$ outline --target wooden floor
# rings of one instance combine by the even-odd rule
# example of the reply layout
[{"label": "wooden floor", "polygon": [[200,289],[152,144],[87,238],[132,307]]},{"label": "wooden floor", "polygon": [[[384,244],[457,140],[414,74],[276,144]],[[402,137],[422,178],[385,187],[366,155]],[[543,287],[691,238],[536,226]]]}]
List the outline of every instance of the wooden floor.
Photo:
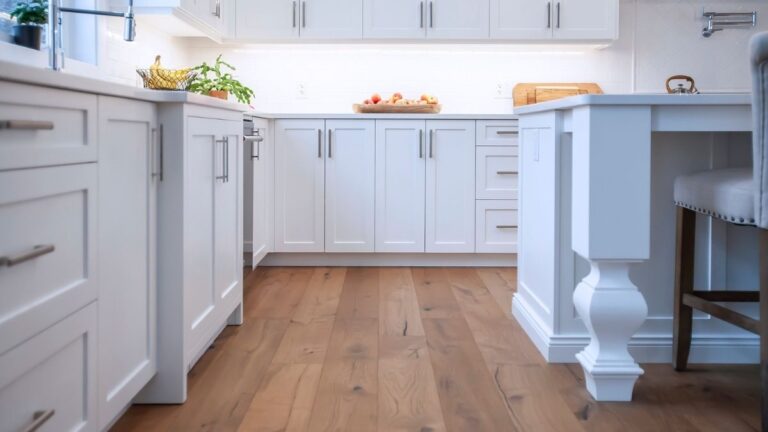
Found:
[{"label": "wooden floor", "polygon": [[595,403],[586,392],[579,365],[547,365],[508,311],[516,279],[515,269],[375,268],[266,268],[247,275],[245,297],[246,323],[240,327],[228,327],[190,373],[188,403],[177,406],[133,406],[116,425],[113,431],[461,431],[729,431],[758,431],[759,382],[757,366],[693,366],[691,372],[677,373],[668,365],[644,365],[646,373],[637,384],[634,403]]}]

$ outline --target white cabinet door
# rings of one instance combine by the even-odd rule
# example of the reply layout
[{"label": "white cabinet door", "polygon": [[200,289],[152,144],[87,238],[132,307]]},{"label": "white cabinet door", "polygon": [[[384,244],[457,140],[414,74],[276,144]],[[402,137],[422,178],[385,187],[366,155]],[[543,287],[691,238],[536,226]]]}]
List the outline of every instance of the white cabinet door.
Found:
[{"label": "white cabinet door", "polygon": [[364,0],[363,15],[363,31],[365,39],[423,39],[426,34],[426,10],[427,4],[425,0]]},{"label": "white cabinet door", "polygon": [[444,252],[469,253],[474,252],[475,246],[475,121],[441,120],[427,121],[429,136],[427,153],[426,186],[426,252]]},{"label": "white cabinet door", "polygon": [[375,187],[374,183],[375,157],[375,122],[371,120],[328,120],[326,124],[327,136],[325,191],[325,252],[374,252],[374,229]]},{"label": "white cabinet door", "polygon": [[268,130],[265,124],[255,126],[254,134],[244,148],[244,152],[248,152],[248,156],[244,157],[247,176],[245,183],[246,201],[250,207],[245,209],[246,213],[250,219],[249,230],[246,230],[246,243],[250,243],[249,251],[252,265],[256,267],[269,251],[269,226],[271,209],[270,200],[270,192],[272,184],[270,180],[271,173],[270,166],[273,161],[271,143]]},{"label": "white cabinet door", "polygon": [[99,97],[99,185],[98,192],[99,266],[103,280],[99,287],[99,428],[104,428],[115,419],[156,372],[156,195],[158,178],[155,174],[159,152],[155,104],[107,97]]},{"label": "white cabinet door", "polygon": [[518,40],[535,39],[552,39],[553,19],[552,11],[553,5],[552,1],[546,0],[490,0],[490,38],[495,39],[514,39]]},{"label": "white cabinet door", "polygon": [[427,0],[427,38],[436,39],[489,39],[489,0]]},{"label": "white cabinet door", "polygon": [[362,4],[363,0],[301,0],[301,14],[300,32],[301,38],[312,39],[361,39],[363,34],[362,25],[363,8]]},{"label": "white cabinet door", "polygon": [[234,18],[236,38],[243,40],[272,40],[291,39],[299,37],[299,8],[298,0],[236,0]]},{"label": "white cabinet door", "polygon": [[425,194],[426,156],[425,143],[426,125],[424,121],[414,120],[377,120],[376,125],[376,208],[375,227],[376,252],[424,253],[425,249]]},{"label": "white cabinet door", "polygon": [[324,120],[277,120],[275,124],[275,248],[276,252],[324,252],[324,185],[325,169],[323,145],[325,124]]},{"label": "white cabinet door", "polygon": [[618,17],[619,4],[618,0],[556,0],[553,4],[554,39],[618,39]]}]

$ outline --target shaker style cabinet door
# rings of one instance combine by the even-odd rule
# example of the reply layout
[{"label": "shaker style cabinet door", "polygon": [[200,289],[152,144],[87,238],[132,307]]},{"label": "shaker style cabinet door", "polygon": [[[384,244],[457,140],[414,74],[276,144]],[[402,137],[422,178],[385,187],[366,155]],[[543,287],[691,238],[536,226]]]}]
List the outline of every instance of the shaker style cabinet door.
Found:
[{"label": "shaker style cabinet door", "polygon": [[436,120],[427,122],[428,137],[426,175],[426,252],[471,253],[475,251],[475,121]]},{"label": "shaker style cabinet door", "polygon": [[155,104],[100,96],[99,101],[99,183],[98,194],[99,266],[102,282],[99,287],[99,383],[100,427],[104,428],[118,416],[156,372],[156,241],[157,189],[159,181],[159,130],[156,124]]},{"label": "shaker style cabinet door", "polygon": [[553,11],[553,26],[555,39],[618,39],[619,0],[555,0],[552,5]]},{"label": "shaker style cabinet door", "polygon": [[426,6],[427,38],[432,39],[489,39],[489,0],[426,0]]},{"label": "shaker style cabinet door", "polygon": [[363,0],[300,0],[300,34],[302,39],[361,39],[363,35],[362,25],[363,7]]},{"label": "shaker style cabinet door", "polygon": [[325,140],[324,136],[325,120],[277,120],[275,124],[275,222],[275,252],[323,252],[325,240],[324,228],[325,170],[324,154]]},{"label": "shaker style cabinet door", "polygon": [[375,237],[376,243],[376,252],[409,253],[423,253],[425,249],[425,225],[426,123],[422,120],[376,120],[376,197]]},{"label": "shaker style cabinet door", "polygon": [[426,35],[427,0],[364,0],[363,13],[363,31],[365,39],[424,39]]},{"label": "shaker style cabinet door", "polygon": [[244,148],[245,174],[244,189],[246,198],[250,197],[250,209],[246,208],[245,213],[250,219],[250,230],[246,230],[246,244],[250,241],[251,262],[254,269],[270,250],[270,225],[272,209],[270,200],[272,184],[271,178],[272,172],[270,168],[273,161],[273,153],[269,130],[268,130],[265,123],[255,126],[254,135],[248,139]]},{"label": "shaker style cabinet door", "polygon": [[299,38],[299,0],[236,0],[234,17],[235,29],[235,37],[240,40],[283,40]]},{"label": "shaker style cabinet door", "polygon": [[326,126],[325,209],[325,252],[374,252],[375,158],[375,122],[371,120],[327,120]]},{"label": "shaker style cabinet door", "polygon": [[549,0],[490,0],[490,35],[491,39],[539,40],[552,38],[553,24],[553,2]]}]

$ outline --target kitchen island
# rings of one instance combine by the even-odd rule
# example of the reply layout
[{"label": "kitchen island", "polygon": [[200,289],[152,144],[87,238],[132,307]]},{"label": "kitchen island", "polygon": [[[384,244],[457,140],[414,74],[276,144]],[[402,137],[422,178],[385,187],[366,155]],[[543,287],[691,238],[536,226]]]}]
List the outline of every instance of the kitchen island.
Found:
[{"label": "kitchen island", "polygon": [[[587,388],[597,401],[631,401],[634,383],[643,372],[635,360],[654,362],[671,362],[672,318],[672,297],[674,281],[674,207],[671,188],[676,175],[719,167],[750,165],[751,111],[749,94],[713,95],[585,95],[519,108],[520,158],[520,194],[519,285],[513,301],[513,313],[549,362],[571,362],[575,356],[583,367]],[[697,289],[721,289],[727,285],[747,289],[757,287],[756,262],[748,258],[757,244],[744,228],[727,226],[717,221],[706,221],[698,233],[702,247],[696,254],[703,270],[696,277]],[[704,315],[695,316],[692,362],[752,362],[756,360],[759,343],[754,336]]]}]

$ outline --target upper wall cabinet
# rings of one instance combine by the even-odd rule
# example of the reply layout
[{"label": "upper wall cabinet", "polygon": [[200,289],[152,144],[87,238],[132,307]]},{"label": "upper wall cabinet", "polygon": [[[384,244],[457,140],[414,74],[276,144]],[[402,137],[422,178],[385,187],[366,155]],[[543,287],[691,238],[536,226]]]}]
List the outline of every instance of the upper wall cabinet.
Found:
[{"label": "upper wall cabinet", "polygon": [[490,22],[490,39],[533,40],[557,39],[562,40],[610,40],[618,38],[618,0],[491,0]]},{"label": "upper wall cabinet", "polygon": [[363,35],[362,24],[363,7],[362,0],[237,0],[236,5],[235,33],[238,40],[276,40],[305,39],[314,40],[335,39],[346,40],[361,39]]},{"label": "upper wall cabinet", "polygon": [[488,18],[489,10],[488,1],[460,0],[364,0],[364,38],[372,39],[487,39],[489,35]]},{"label": "upper wall cabinet", "polygon": [[[171,35],[183,37],[198,37],[203,36],[219,41],[223,39],[228,33],[228,20],[232,13],[233,0],[134,0],[134,4],[139,23],[147,21]],[[112,0],[110,3],[113,9],[120,10],[127,4],[127,0]]]}]

